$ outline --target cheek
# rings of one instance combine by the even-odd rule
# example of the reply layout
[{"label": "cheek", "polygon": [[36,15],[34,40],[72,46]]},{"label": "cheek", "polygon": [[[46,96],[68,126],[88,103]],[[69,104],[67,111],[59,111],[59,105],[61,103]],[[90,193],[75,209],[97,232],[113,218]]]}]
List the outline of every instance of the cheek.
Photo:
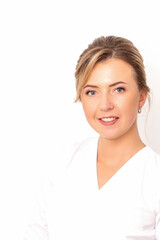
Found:
[{"label": "cheek", "polygon": [[92,103],[86,102],[88,103],[83,103],[82,101],[82,105],[84,113],[87,119],[88,120],[89,120],[94,117],[94,116],[96,112],[96,105]]},{"label": "cheek", "polygon": [[88,104],[82,104],[84,113],[86,117],[89,117],[92,113],[92,106],[91,106]]},{"label": "cheek", "polygon": [[125,115],[126,116],[130,119],[136,118],[138,111],[138,99],[139,99],[137,95],[133,95],[135,96],[132,96],[126,99],[120,103],[119,102],[120,109],[123,109],[123,111],[122,111]]}]

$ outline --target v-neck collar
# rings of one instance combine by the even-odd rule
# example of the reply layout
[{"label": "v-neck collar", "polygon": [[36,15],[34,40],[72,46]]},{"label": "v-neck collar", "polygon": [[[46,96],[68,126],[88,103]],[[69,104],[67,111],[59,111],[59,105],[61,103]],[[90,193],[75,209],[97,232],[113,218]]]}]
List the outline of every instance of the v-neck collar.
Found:
[{"label": "v-neck collar", "polygon": [[[126,170],[126,168],[128,168],[134,160],[139,159],[140,155],[147,151],[148,147],[149,146],[146,146],[141,149],[137,152],[128,160],[127,161],[122,167],[118,170],[117,171],[100,189],[98,184],[97,167],[97,157],[98,143],[98,139],[100,138],[96,138],[94,144],[94,149],[92,157],[93,155],[95,160],[94,163],[94,171],[95,181],[94,181],[96,186],[96,190],[99,192],[103,191],[106,187],[110,185],[122,172]],[[93,159],[92,160],[93,162]]]}]

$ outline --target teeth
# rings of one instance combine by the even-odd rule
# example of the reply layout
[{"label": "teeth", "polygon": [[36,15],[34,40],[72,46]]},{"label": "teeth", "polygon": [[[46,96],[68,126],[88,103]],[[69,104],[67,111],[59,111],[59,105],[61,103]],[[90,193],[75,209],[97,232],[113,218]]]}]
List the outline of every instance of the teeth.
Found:
[{"label": "teeth", "polygon": [[117,118],[102,118],[101,120],[105,122],[109,122],[115,120]]}]

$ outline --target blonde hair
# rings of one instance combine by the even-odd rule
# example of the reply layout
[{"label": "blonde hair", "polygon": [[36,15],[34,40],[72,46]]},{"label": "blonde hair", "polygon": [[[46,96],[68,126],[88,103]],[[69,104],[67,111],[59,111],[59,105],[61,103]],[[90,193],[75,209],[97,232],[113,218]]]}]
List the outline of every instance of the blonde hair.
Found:
[{"label": "blonde hair", "polygon": [[106,37],[102,36],[102,37],[95,39],[92,43],[88,45],[88,48],[84,50],[82,54],[81,54],[77,63],[75,75],[76,81],[76,89],[77,95],[75,101],[76,102],[81,99],[80,98],[82,90],[90,75],[95,65],[100,62],[107,60],[111,58],[119,59],[123,60],[132,66],[136,74],[136,79],[139,90],[143,89],[144,90],[148,93],[150,92],[150,88],[147,86],[146,79],[145,68],[143,63],[143,59],[137,48],[134,46],[132,42],[127,39],[120,37],[112,36],[108,36]]}]

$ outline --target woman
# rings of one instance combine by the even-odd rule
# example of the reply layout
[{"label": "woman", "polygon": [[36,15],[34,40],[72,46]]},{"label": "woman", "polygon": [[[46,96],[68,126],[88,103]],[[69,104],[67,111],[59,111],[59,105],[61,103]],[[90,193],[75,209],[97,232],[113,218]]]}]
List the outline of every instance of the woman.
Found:
[{"label": "woman", "polygon": [[80,100],[82,104],[87,121],[95,131],[99,134],[98,138],[87,139],[77,146],[76,146],[68,160],[69,162],[65,172],[52,184],[47,192],[47,199],[45,206],[40,206],[39,212],[40,214],[35,223],[30,226],[29,234],[25,239],[29,240],[42,239],[56,240],[73,239],[96,239],[123,240],[127,239],[152,240],[160,240],[160,157],[150,148],[143,143],[139,135],[137,125],[137,115],[141,110],[149,94],[149,88],[146,83],[146,77],[142,58],[139,52],[129,40],[118,37],[111,36],[107,37],[101,37],[93,41],[81,55],[78,62],[75,75],[76,79],[77,96],[76,101]]}]

